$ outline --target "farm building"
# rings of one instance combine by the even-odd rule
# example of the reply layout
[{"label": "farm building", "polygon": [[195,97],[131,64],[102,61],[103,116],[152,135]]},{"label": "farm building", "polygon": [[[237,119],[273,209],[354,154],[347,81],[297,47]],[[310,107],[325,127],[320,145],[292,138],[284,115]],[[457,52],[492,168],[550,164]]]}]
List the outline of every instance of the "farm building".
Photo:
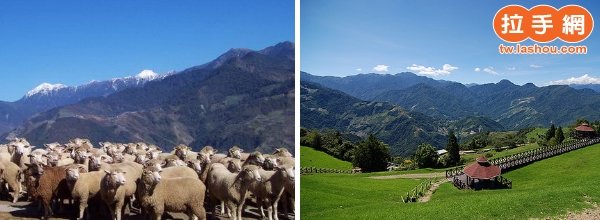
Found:
[{"label": "farm building", "polygon": [[582,123],[582,124],[576,127],[574,133],[574,135],[575,137],[580,139],[585,138],[591,138],[595,137],[596,133],[594,129],[586,123]]}]

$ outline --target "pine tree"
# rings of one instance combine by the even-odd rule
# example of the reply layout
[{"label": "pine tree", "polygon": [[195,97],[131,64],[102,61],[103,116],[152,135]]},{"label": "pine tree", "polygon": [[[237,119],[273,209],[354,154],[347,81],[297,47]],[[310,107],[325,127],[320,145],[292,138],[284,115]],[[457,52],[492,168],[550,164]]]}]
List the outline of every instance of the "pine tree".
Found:
[{"label": "pine tree", "polygon": [[563,132],[562,127],[560,127],[556,130],[555,139],[556,137],[556,141],[559,145],[560,144],[564,141],[565,137]]},{"label": "pine tree", "polygon": [[555,125],[553,123],[550,128],[547,130],[546,135],[546,141],[550,140],[551,138],[555,137],[556,129]]},{"label": "pine tree", "polygon": [[451,166],[456,165],[460,162],[459,146],[457,138],[454,133],[454,131],[450,131],[448,137],[448,142],[445,149],[448,151],[448,161],[447,165]]}]

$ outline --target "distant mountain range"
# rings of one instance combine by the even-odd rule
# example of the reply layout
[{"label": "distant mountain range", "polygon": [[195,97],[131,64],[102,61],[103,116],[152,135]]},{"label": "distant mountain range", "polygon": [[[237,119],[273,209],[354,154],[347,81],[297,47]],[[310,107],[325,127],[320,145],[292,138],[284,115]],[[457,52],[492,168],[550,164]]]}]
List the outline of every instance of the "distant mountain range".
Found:
[{"label": "distant mountain range", "polygon": [[504,129],[499,123],[484,117],[468,117],[458,121],[452,121],[428,116],[422,113],[407,110],[400,106],[388,102],[368,101],[363,101],[337,90],[327,88],[313,82],[301,81],[301,127],[316,129],[334,129],[342,132],[347,136],[365,137],[369,134],[374,134],[386,143],[390,145],[392,154],[397,155],[411,155],[420,143],[429,143],[438,148],[444,148],[446,141],[446,136],[449,129],[455,130],[461,135],[467,135],[472,132],[499,131]]},{"label": "distant mountain range", "polygon": [[76,86],[68,86],[61,84],[57,84],[43,83],[28,92],[20,99],[14,102],[0,102],[0,134],[7,132],[15,128],[28,118],[35,114],[60,106],[76,103],[86,98],[93,97],[106,96],[119,91],[129,88],[140,87],[148,82],[163,79],[166,75],[160,75],[150,70],[145,70],[134,76],[120,78],[104,81],[93,81],[87,84]]},{"label": "distant mountain range", "polygon": [[520,86],[506,80],[495,83],[468,86],[455,82],[436,80],[411,73],[387,74],[363,74],[344,77],[316,76],[306,73],[302,73],[302,80],[318,83],[326,87],[336,89],[363,100],[386,101],[397,104],[411,111],[420,112],[433,117],[454,120],[459,120],[466,117],[479,116],[485,117],[495,120],[507,129],[516,129],[537,126],[547,126],[551,123],[565,125],[574,121],[579,118],[586,118],[590,120],[600,120],[600,94],[590,89],[577,89],[564,85],[558,85],[538,87],[531,83]]},{"label": "distant mountain range", "polygon": [[266,152],[278,147],[287,147],[293,151],[294,139],[294,45],[287,41],[259,51],[244,49],[232,49],[207,64],[192,67],[174,74],[159,76],[146,71],[135,77],[130,77],[123,81],[95,82],[90,84],[105,85],[99,87],[85,86],[93,95],[69,95],[67,101],[60,101],[59,95],[72,92],[79,94],[84,87],[66,87],[58,85],[43,85],[26,96],[23,100],[32,100],[44,97],[49,97],[51,109],[37,113],[4,136],[24,136],[34,145],[56,141],[65,142],[74,137],[90,138],[94,143],[105,140],[123,142],[142,141],[155,144],[168,150],[177,144],[186,144],[198,149],[206,145],[212,145],[223,150],[237,144],[248,150],[258,149]]}]

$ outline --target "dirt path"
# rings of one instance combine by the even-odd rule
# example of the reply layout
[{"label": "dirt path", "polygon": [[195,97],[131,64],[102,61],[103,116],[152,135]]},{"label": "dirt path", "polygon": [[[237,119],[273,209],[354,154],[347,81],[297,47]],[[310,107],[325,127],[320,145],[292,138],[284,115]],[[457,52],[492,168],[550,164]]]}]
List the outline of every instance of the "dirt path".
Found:
[{"label": "dirt path", "polygon": [[378,179],[396,179],[400,178],[411,179],[425,179],[429,178],[444,177],[445,179],[445,174],[444,172],[441,172],[437,173],[430,173],[410,174],[402,174],[383,176],[377,176],[369,177],[367,178]]},{"label": "dirt path", "polygon": [[444,178],[433,183],[427,192],[422,197],[418,199],[418,202],[428,202],[431,198],[433,194],[441,184],[442,184],[449,181],[449,179]]}]

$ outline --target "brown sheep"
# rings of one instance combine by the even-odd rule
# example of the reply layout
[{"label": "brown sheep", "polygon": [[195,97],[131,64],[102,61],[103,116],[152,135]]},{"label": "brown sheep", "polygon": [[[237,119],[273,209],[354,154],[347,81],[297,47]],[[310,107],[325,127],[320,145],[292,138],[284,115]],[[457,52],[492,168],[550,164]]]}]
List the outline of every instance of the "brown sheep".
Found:
[{"label": "brown sheep", "polygon": [[69,166],[77,166],[75,165],[66,165],[68,166],[52,167],[47,166],[43,167],[43,173],[40,177],[38,182],[37,193],[37,197],[41,202],[44,209],[44,218],[47,219],[54,214],[51,208],[51,203],[54,198],[69,198],[70,194],[66,180],[66,171]]}]

